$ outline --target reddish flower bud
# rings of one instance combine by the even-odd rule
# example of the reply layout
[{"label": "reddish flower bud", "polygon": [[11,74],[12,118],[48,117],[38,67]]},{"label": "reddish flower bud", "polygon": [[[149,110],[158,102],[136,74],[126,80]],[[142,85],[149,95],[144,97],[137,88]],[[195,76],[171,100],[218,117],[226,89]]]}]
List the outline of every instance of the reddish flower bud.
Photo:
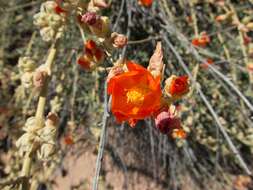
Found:
[{"label": "reddish flower bud", "polygon": [[189,92],[189,83],[188,76],[177,76],[173,75],[165,81],[165,89],[166,95],[174,99],[178,99],[184,96],[185,95]]},{"label": "reddish flower bud", "polygon": [[155,119],[156,128],[162,133],[164,134],[168,134],[172,133],[173,129],[180,129],[181,127],[181,122],[179,118],[167,111],[161,111],[163,112],[159,113]]},{"label": "reddish flower bud", "polygon": [[88,12],[83,15],[82,16],[81,21],[87,24],[92,26],[93,25],[94,25],[100,18],[101,17],[94,12]]},{"label": "reddish flower bud", "polygon": [[50,125],[57,126],[59,123],[59,118],[57,114],[52,112],[49,112],[47,116],[47,121],[46,122]]}]

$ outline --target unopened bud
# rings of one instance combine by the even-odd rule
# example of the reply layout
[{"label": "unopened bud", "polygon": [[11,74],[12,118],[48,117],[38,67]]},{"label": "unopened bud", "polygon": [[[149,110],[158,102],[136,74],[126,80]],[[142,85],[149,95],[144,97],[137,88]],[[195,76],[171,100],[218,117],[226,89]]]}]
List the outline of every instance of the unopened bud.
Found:
[{"label": "unopened bud", "polygon": [[44,71],[37,71],[34,73],[33,80],[34,85],[36,88],[40,88],[44,86],[46,81],[47,75],[48,74]]},{"label": "unopened bud", "polygon": [[119,34],[115,32],[111,34],[112,43],[115,48],[122,48],[127,44],[128,40],[128,39],[125,35]]},{"label": "unopened bud", "polygon": [[94,12],[88,12],[86,13],[82,16],[81,21],[89,25],[94,25],[100,18],[101,17]]}]

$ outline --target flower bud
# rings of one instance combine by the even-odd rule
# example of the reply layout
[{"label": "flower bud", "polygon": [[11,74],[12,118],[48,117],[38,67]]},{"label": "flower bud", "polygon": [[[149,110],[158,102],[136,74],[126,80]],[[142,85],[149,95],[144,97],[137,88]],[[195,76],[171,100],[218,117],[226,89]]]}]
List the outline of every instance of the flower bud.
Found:
[{"label": "flower bud", "polygon": [[116,48],[122,48],[127,44],[128,40],[128,39],[125,35],[119,34],[115,32],[111,34],[112,45]]},{"label": "flower bud", "polygon": [[49,112],[47,116],[46,125],[56,126],[57,127],[59,123],[59,118],[57,114],[52,112]]},{"label": "flower bud", "polygon": [[34,73],[33,78],[33,83],[36,88],[42,88],[45,84],[47,76],[47,73],[44,71],[40,71],[38,70]]},{"label": "flower bud", "polygon": [[175,111],[171,110],[174,109],[173,106],[172,106],[170,110],[161,111],[156,117],[155,120],[156,127],[161,133],[165,134],[170,135],[174,138],[181,138],[181,139],[186,137],[186,133],[182,128],[180,119],[176,116],[176,111],[174,110]]},{"label": "flower bud", "polygon": [[87,24],[92,26],[93,25],[100,19],[100,16],[98,15],[94,12],[88,12],[86,13],[82,16],[81,21]]},{"label": "flower bud", "polygon": [[173,99],[179,99],[181,98],[189,92],[189,83],[188,76],[177,76],[173,75],[165,81],[165,89],[164,89],[167,96],[171,97]]},{"label": "flower bud", "polygon": [[180,119],[171,114],[170,112],[166,111],[161,111],[163,112],[159,113],[155,119],[156,128],[162,133],[164,134],[168,134],[172,132],[172,129],[181,128],[181,123]]}]

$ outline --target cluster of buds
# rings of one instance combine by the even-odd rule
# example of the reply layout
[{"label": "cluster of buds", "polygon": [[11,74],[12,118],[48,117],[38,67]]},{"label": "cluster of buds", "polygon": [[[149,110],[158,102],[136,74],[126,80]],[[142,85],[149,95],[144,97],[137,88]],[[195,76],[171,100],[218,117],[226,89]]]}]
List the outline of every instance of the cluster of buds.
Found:
[{"label": "cluster of buds", "polygon": [[49,41],[53,40],[56,34],[56,33],[60,32],[64,32],[63,31],[65,27],[66,14],[67,14],[65,10],[60,7],[55,1],[47,1],[43,3],[42,3],[40,8],[40,12],[34,15],[34,24],[39,27],[41,36],[44,41]]},{"label": "cluster of buds", "polygon": [[39,159],[45,161],[49,160],[54,153],[55,153],[56,145],[56,137],[59,120],[58,116],[54,113],[50,112],[47,117],[45,121],[42,121],[42,127],[38,127],[38,123],[35,117],[32,117],[28,118],[23,128],[23,130],[26,132],[17,140],[16,145],[19,150],[19,154],[23,157],[25,153],[29,153],[36,152],[37,154]]},{"label": "cluster of buds", "polygon": [[145,119],[147,117],[154,117],[157,129],[162,133],[176,138],[182,139],[186,137],[186,132],[183,128],[176,109],[172,103],[184,97],[189,91],[189,81],[187,76],[177,76],[173,75],[166,80],[163,92],[161,88],[161,83],[163,76],[164,67],[163,58],[162,44],[159,42],[153,55],[150,60],[149,65],[147,69],[131,61],[121,60],[117,61],[111,69],[108,75],[107,81],[108,83],[108,93],[112,95],[112,103],[111,108],[112,112],[115,116],[117,121],[120,122],[128,121],[131,127],[134,127],[137,121],[141,119]]},{"label": "cluster of buds", "polygon": [[78,15],[78,19],[79,25],[84,32],[85,32],[86,36],[89,35],[94,37],[91,39],[87,39],[84,43],[84,51],[80,57],[79,55],[77,62],[82,68],[87,69],[94,69],[98,65],[103,62],[106,55],[110,55],[112,51],[116,48],[123,48],[127,43],[127,37],[121,34],[116,33],[111,31],[110,26],[110,21],[108,17],[99,15],[100,10],[107,7],[107,5],[104,1],[100,0],[95,1],[95,0],[88,2],[86,8],[82,8],[80,14]]}]

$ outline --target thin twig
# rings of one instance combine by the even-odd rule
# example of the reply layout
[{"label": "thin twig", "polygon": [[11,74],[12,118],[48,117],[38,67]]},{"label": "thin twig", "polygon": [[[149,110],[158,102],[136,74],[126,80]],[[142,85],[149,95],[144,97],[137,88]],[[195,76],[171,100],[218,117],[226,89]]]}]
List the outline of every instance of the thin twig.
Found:
[{"label": "thin twig", "polygon": [[[128,0],[124,2],[126,2],[127,13],[128,17],[128,21],[127,34],[126,34],[128,39],[129,39],[131,34],[132,20],[132,0]],[[124,59],[126,55],[127,46],[125,46],[122,51],[122,53],[121,58]]]},{"label": "thin twig", "polygon": [[121,4],[119,13],[118,14],[117,18],[112,28],[112,31],[116,31],[117,27],[119,23],[119,21],[123,12],[125,1],[126,0],[121,0]]},{"label": "thin twig", "polygon": [[107,90],[107,82],[105,82],[104,89],[104,111],[102,127],[102,131],[101,131],[99,147],[97,159],[96,164],[95,176],[93,179],[93,185],[92,190],[96,190],[98,189],[99,177],[102,163],[104,150],[105,146],[106,136],[106,132],[109,115],[108,106],[110,101],[108,101]]}]

